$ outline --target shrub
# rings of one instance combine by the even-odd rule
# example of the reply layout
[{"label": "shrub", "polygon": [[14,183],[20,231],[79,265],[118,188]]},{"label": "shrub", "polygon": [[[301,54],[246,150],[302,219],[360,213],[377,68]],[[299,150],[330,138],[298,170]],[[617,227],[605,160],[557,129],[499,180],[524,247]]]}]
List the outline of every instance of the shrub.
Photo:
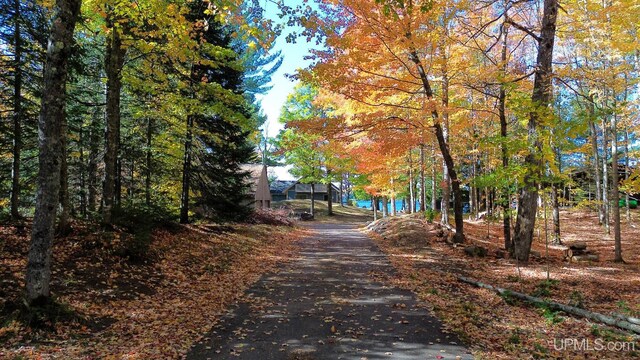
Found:
[{"label": "shrub", "polygon": [[126,257],[133,262],[143,262],[150,259],[150,247],[152,240],[152,231],[158,226],[165,226],[170,224],[174,224],[175,216],[162,207],[141,205],[124,204],[116,213],[113,221],[115,225],[125,228],[130,235],[125,234],[122,238],[121,246],[118,252],[119,256]]},{"label": "shrub", "polygon": [[434,220],[436,215],[436,211],[432,209],[426,209],[424,213],[425,219],[426,219],[428,223],[433,223]]}]

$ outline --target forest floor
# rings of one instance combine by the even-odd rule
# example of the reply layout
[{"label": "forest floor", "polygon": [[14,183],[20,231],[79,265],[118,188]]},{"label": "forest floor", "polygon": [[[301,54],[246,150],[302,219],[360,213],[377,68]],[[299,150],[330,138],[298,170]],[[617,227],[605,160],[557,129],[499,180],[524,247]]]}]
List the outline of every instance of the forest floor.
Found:
[{"label": "forest floor", "polygon": [[[481,282],[610,315],[616,313],[633,317],[640,317],[640,228],[624,223],[622,227],[622,247],[626,264],[613,263],[613,240],[597,223],[596,213],[572,211],[561,211],[562,239],[566,242],[580,240],[599,255],[601,261],[588,263],[569,263],[564,260],[561,246],[549,246],[547,256],[543,223],[538,236],[534,241],[533,248],[539,255],[534,256],[527,266],[518,266],[515,261],[503,258],[495,252],[504,246],[501,223],[465,222],[466,245],[456,247],[444,241],[440,228],[427,223],[416,215],[409,215],[398,219],[386,220],[388,230],[369,233],[389,256],[399,275],[390,283],[413,290],[428,304],[450,329],[458,333],[474,350],[474,354],[480,358],[558,358],[627,359],[640,357],[640,345],[637,338],[603,325],[523,303],[509,297],[502,297],[489,290],[481,289],[459,282],[454,275],[461,275]],[[488,256],[483,258],[466,256],[464,249],[469,243],[489,249]],[[584,350],[577,346],[563,346],[563,339],[587,340],[592,350]],[[609,344],[628,348],[611,351],[605,349]],[[601,352],[597,344],[602,344],[605,348]]]},{"label": "forest floor", "polygon": [[208,331],[223,311],[263,274],[295,255],[296,243],[307,231],[299,228],[265,225],[221,225],[207,224],[183,226],[175,224],[155,230],[151,235],[149,248],[140,253],[140,242],[125,232],[118,231],[105,233],[93,223],[73,222],[73,233],[55,240],[53,252],[52,292],[60,305],[47,314],[26,312],[21,299],[29,240],[28,230],[19,235],[13,226],[0,226],[0,359],[157,359],[176,358],[186,353],[192,344]]}]

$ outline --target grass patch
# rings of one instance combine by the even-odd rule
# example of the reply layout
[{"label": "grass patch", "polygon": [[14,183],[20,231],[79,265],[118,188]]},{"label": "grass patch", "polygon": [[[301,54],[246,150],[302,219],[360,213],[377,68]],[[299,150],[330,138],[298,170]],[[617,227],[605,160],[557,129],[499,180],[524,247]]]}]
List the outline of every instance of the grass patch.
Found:
[{"label": "grass patch", "polygon": [[560,316],[560,312],[551,309],[548,304],[544,303],[536,306],[541,310],[541,314],[547,323],[547,324],[552,325],[557,324],[563,321],[562,317]]},{"label": "grass patch", "polygon": [[[324,222],[363,222],[373,220],[373,214],[372,210],[356,207],[358,206],[342,206],[338,203],[333,203],[332,206],[333,216],[328,216],[328,202],[316,200],[314,206],[315,212],[314,217],[315,221]],[[287,200],[273,203],[272,206],[274,209],[285,208],[297,213],[305,212],[309,212],[311,204],[311,200]],[[382,217],[381,212],[378,212],[379,216]]]}]

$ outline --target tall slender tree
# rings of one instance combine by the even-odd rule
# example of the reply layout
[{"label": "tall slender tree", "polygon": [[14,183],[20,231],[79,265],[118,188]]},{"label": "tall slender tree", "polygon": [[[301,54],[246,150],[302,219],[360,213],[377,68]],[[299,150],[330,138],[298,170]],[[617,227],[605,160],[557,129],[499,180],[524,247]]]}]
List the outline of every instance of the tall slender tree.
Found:
[{"label": "tall slender tree", "polygon": [[52,250],[56,212],[59,198],[60,178],[60,165],[62,126],[66,101],[66,85],[69,59],[73,42],[74,28],[80,12],[81,0],[57,0],[54,6],[54,12],[47,50],[44,72],[44,88],[39,123],[39,170],[37,179],[38,187],[36,198],[36,206],[27,266],[25,283],[27,299],[32,303],[38,303],[50,300],[50,286]]},{"label": "tall slender tree", "polygon": [[[532,243],[538,204],[538,186],[542,173],[542,148],[541,135],[542,119],[549,111],[549,106],[552,101],[552,65],[558,10],[559,6],[557,0],[544,0],[541,31],[539,35],[535,35],[538,45],[533,92],[531,98],[533,108],[529,115],[528,126],[528,139],[530,151],[525,158],[525,163],[527,170],[523,184],[520,190],[517,217],[515,228],[513,254],[518,261],[528,262]],[[513,25],[522,28],[519,24],[509,21]]]}]

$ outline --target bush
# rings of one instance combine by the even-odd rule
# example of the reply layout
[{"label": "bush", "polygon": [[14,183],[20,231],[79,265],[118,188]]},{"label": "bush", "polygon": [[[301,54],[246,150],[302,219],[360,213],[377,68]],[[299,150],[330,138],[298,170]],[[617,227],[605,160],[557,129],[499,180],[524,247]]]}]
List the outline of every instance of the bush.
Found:
[{"label": "bush", "polygon": [[426,219],[428,223],[433,223],[434,220],[437,212],[435,210],[431,209],[427,209],[424,213],[425,219]]},{"label": "bush", "polygon": [[125,204],[116,213],[113,221],[115,225],[125,228],[130,235],[122,236],[122,242],[121,247],[118,252],[120,256],[125,257],[134,262],[143,262],[150,259],[150,247],[152,240],[151,235],[155,227],[163,225],[174,224],[175,216],[162,207],[141,205]]},{"label": "bush", "polygon": [[544,318],[549,325],[557,324],[563,321],[562,317],[559,316],[560,312],[558,311],[553,310],[545,303],[537,306],[540,308],[542,317]]}]

